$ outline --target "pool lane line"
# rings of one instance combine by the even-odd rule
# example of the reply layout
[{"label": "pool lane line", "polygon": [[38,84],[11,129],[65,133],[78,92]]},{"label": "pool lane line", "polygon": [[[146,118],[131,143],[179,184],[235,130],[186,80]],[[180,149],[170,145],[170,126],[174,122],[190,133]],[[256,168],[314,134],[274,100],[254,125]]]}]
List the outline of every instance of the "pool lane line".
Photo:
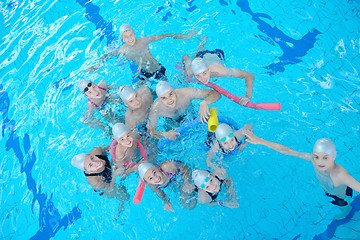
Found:
[{"label": "pool lane line", "polygon": [[313,240],[329,240],[334,237],[337,227],[345,224],[349,222],[354,215],[354,214],[360,210],[360,195],[357,195],[351,203],[352,208],[348,215],[343,219],[335,220],[332,221],[328,226],[326,230],[322,233],[314,236]]},{"label": "pool lane line", "polygon": [[[286,65],[302,62],[300,58],[306,55],[309,50],[313,48],[315,43],[317,39],[316,38],[321,32],[314,28],[305,35],[299,40],[294,39],[287,35],[275,26],[274,28],[266,22],[261,19],[262,18],[272,19],[269,15],[262,13],[255,13],[250,9],[248,0],[237,0],[237,5],[242,11],[251,15],[252,16],[252,20],[258,24],[257,27],[260,31],[267,35],[269,37],[260,36],[256,36],[259,38],[273,45],[278,45],[284,53],[281,56],[276,58],[280,61],[269,65],[263,68],[271,70],[267,73],[270,75],[274,75],[278,72],[284,72]],[[292,43],[291,47],[288,43]]]},{"label": "pool lane line", "polygon": [[[16,132],[16,124],[14,120],[8,118],[8,113],[10,106],[10,100],[7,92],[3,89],[3,85],[0,84],[0,114],[2,114],[2,136],[4,139],[5,132],[9,131],[9,134],[5,144],[5,149],[7,152],[13,149],[15,156],[19,161],[21,173],[25,173],[27,186],[28,190],[33,194],[31,209],[34,214],[34,205],[37,201],[39,205],[39,230],[29,239],[49,239],[55,236],[55,235],[62,227],[66,228],[74,223],[77,219],[81,218],[81,210],[76,206],[67,214],[62,218],[58,210],[53,203],[53,194],[51,194],[49,198],[46,193],[41,193],[41,185],[37,186],[36,180],[32,177],[31,172],[36,161],[36,156],[31,147],[29,134],[25,133],[22,144],[20,143],[20,139]],[[20,144],[24,150],[24,155],[21,149]]]}]

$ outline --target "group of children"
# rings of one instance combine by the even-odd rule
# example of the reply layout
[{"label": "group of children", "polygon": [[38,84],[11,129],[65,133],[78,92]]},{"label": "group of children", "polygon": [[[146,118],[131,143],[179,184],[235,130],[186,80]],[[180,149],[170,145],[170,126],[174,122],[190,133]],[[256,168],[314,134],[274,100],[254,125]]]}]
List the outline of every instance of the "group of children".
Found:
[{"label": "group of children", "polygon": [[[202,124],[206,123],[210,114],[208,106],[219,100],[221,95],[218,91],[193,88],[182,88],[174,89],[167,80],[165,74],[166,70],[152,55],[149,48],[149,43],[168,37],[176,39],[189,39],[196,33],[192,32],[188,35],[178,34],[166,34],[135,39],[135,34],[130,25],[124,24],[119,28],[124,44],[120,47],[107,53],[101,57],[101,63],[111,56],[121,55],[135,62],[138,67],[139,86],[136,90],[128,85],[123,85],[118,88],[101,81],[97,84],[88,80],[81,80],[78,85],[80,90],[88,99],[85,120],[90,126],[99,126],[105,129],[111,124],[113,140],[107,148],[94,147],[90,153],[74,155],[71,164],[83,171],[89,184],[97,191],[110,197],[115,197],[121,200],[121,206],[129,197],[123,184],[115,185],[116,176],[124,178],[135,171],[163,201],[165,210],[173,211],[171,203],[164,190],[172,183],[179,189],[181,202],[184,207],[188,209],[194,208],[197,202],[210,205],[218,205],[233,208],[238,207],[232,180],[223,167],[220,161],[213,161],[217,153],[227,154],[240,152],[250,143],[263,145],[284,154],[304,159],[312,163],[320,185],[325,191],[327,195],[334,198],[333,204],[341,206],[350,206],[348,198],[352,196],[352,188],[360,193],[360,183],[350,176],[344,168],[334,162],[336,157],[336,149],[334,143],[328,139],[321,139],[316,142],[312,153],[304,153],[295,151],[285,146],[259,138],[252,132],[253,128],[252,124],[245,124],[243,128],[236,131],[228,124],[222,123],[216,128],[215,134],[210,135],[208,143],[209,147],[206,162],[208,170],[192,170],[183,162],[171,159],[158,164],[156,155],[157,141],[162,138],[174,141],[181,135],[176,130],[184,120],[194,118],[191,112],[192,100],[202,99],[199,105],[198,114]],[[210,51],[203,49],[205,44],[201,43],[196,54],[191,58],[186,54],[182,57],[185,77],[189,78],[195,76],[199,83],[206,85],[212,77],[231,77],[245,79],[246,89],[245,97],[240,97],[239,105],[245,105],[251,100],[253,87],[254,74],[234,68],[225,67],[224,62],[225,58],[222,50],[217,49]],[[124,117],[116,113],[114,104],[122,102],[127,109]],[[158,80],[155,91],[149,88],[146,84],[151,77]],[[161,130],[158,123],[158,117],[164,117],[166,121],[164,126]],[[217,197],[224,186],[226,191],[223,197]],[[100,63],[87,70],[96,70],[101,65]],[[110,90],[118,89],[118,94],[111,94]],[[96,110],[101,114],[100,118],[95,117]],[[103,124],[106,120],[110,124]],[[107,156],[111,155],[111,162]]]}]

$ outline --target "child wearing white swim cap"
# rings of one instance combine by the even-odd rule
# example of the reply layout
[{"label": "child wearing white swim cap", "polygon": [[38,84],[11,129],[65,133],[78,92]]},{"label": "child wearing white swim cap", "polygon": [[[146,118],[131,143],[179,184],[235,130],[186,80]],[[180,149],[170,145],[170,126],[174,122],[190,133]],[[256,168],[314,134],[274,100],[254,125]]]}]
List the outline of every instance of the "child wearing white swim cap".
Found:
[{"label": "child wearing white swim cap", "polygon": [[135,91],[131,86],[124,85],[119,88],[119,95],[127,109],[125,113],[125,121],[130,130],[132,130],[136,128],[147,132],[146,126],[147,122],[146,122],[148,115],[150,107],[153,101],[153,98],[149,88],[145,85],[141,87]]},{"label": "child wearing white swim cap", "polygon": [[129,60],[134,61],[136,66],[139,68],[140,72],[139,76],[139,80],[143,81],[147,81],[151,78],[159,79],[166,79],[166,68],[159,63],[152,55],[149,46],[149,44],[167,37],[172,37],[175,39],[190,39],[196,32],[192,32],[189,34],[164,34],[152,36],[146,36],[141,38],[137,38],[133,29],[129,24],[122,24],[119,30],[121,38],[124,42],[124,44],[118,48],[111,50],[103,55],[100,59],[100,63],[97,64],[87,69],[89,71],[93,71],[98,69],[101,65],[101,64],[109,59],[113,56],[117,56],[121,55]]},{"label": "child wearing white swim cap", "polygon": [[124,103],[125,104],[136,94],[135,90],[130,86],[124,85],[119,87],[119,91],[118,92],[121,99]]},{"label": "child wearing white swim cap", "polygon": [[199,110],[199,114],[203,123],[207,122],[208,115],[210,114],[209,109],[209,105],[215,102],[220,98],[220,94],[212,90],[201,89],[191,88],[186,88],[174,89],[169,83],[164,81],[160,81],[156,87],[156,92],[159,97],[154,102],[151,107],[149,115],[149,120],[148,129],[151,134],[156,138],[160,138],[163,136],[170,140],[175,140],[180,134],[174,130],[178,126],[173,126],[171,130],[167,131],[158,131],[157,129],[158,117],[161,116],[173,119],[175,119],[186,114],[188,108],[193,100],[198,99],[205,99],[200,102]]},{"label": "child wearing white swim cap", "polygon": [[116,168],[124,168],[124,174],[128,174],[137,171],[137,168],[142,157],[141,155],[135,154],[139,144],[140,144],[140,136],[135,132],[137,131],[132,132],[124,123],[117,123],[113,126],[112,130],[114,138],[113,142],[111,144],[110,150],[110,154],[113,158],[114,163]]},{"label": "child wearing white swim cap", "polygon": [[[192,179],[198,191],[198,196],[197,198],[199,203],[208,205],[212,206],[216,205],[225,206],[231,208],[235,208],[239,207],[238,202],[235,197],[235,192],[233,188],[233,180],[229,177],[225,178],[226,171],[222,178],[215,170],[211,175],[209,171],[201,170],[194,170],[192,173]],[[226,198],[231,200],[218,200],[218,196],[221,190],[223,184],[227,189],[227,193],[228,197]]]},{"label": "child wearing white swim cap", "polygon": [[303,159],[312,163],[315,173],[320,185],[324,190],[327,196],[332,197],[334,200],[330,202],[335,205],[343,207],[340,214],[336,216],[336,218],[345,217],[351,209],[349,202],[352,195],[352,188],[360,193],[360,183],[353,178],[341,165],[335,163],[335,159],[337,155],[335,144],[329,139],[323,138],[315,142],[313,149],[313,153],[298,152],[283,145],[265,140],[258,137],[252,133],[247,131],[243,131],[247,137],[247,141],[254,144],[260,144],[268,147],[283,154],[292,156]]},{"label": "child wearing white swim cap", "polygon": [[240,103],[244,106],[252,97],[253,84],[254,78],[254,74],[249,72],[234,68],[230,68],[226,67],[223,63],[225,60],[224,54],[222,50],[218,49],[212,51],[206,50],[205,51],[203,41],[197,49],[202,49],[193,56],[193,61],[187,54],[183,55],[182,59],[185,69],[185,73],[186,77],[195,77],[201,83],[205,85],[209,83],[211,77],[232,77],[241,79],[245,79],[246,89],[246,93],[244,99]]},{"label": "child wearing white swim cap", "polygon": [[156,93],[159,98],[163,95],[169,92],[169,91],[173,91],[174,90],[170,83],[169,83],[165,81],[159,81],[157,85],[156,86]]},{"label": "child wearing white swim cap", "polygon": [[180,192],[180,196],[181,202],[184,207],[188,209],[193,209],[196,204],[196,199],[193,198],[193,186],[189,182],[189,170],[186,165],[180,162],[171,160],[168,160],[162,163],[157,167],[150,163],[143,163],[139,165],[138,170],[139,175],[145,182],[149,184],[150,188],[163,200],[164,204],[164,210],[169,211],[173,211],[171,202],[168,200],[164,190],[171,182],[176,181],[176,185],[174,186],[179,186]]},{"label": "child wearing white swim cap", "polygon": [[216,127],[215,134],[215,139],[212,141],[213,135],[209,136],[206,143],[210,148],[207,154],[206,162],[209,168],[214,170],[218,167],[212,160],[214,159],[217,153],[221,153],[225,155],[230,154],[232,151],[237,153],[242,151],[248,144],[245,140],[243,132],[246,129],[252,131],[253,125],[250,123],[245,124],[240,130],[235,131],[227,124],[223,123]]}]

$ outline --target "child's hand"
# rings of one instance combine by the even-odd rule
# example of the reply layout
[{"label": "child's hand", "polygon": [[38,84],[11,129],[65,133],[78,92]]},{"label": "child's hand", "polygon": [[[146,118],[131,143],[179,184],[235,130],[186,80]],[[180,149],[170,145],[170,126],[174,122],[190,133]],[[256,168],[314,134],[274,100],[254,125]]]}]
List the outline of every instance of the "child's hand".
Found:
[{"label": "child's hand", "polygon": [[221,179],[225,179],[227,173],[225,169],[222,167],[218,168],[217,167],[213,173]]},{"label": "child's hand", "polygon": [[240,99],[239,103],[241,106],[245,106],[250,100],[249,98],[245,97],[239,97]]},{"label": "child's hand", "polygon": [[201,103],[200,101],[199,114],[200,115],[202,124],[203,124],[207,123],[208,117],[210,114],[209,108],[207,103],[204,101],[202,101]]},{"label": "child's hand", "polygon": [[176,130],[171,130],[169,131],[164,133],[164,135],[163,135],[165,138],[173,141],[177,139],[178,136],[180,136],[180,133],[176,132],[174,131]]},{"label": "child's hand", "polygon": [[188,193],[190,193],[194,190],[195,186],[191,184],[187,183],[185,183],[182,187],[182,191]]},{"label": "child's hand", "polygon": [[95,71],[99,68],[101,64],[99,63],[94,66],[87,69],[86,71],[90,72]]},{"label": "child's hand", "polygon": [[246,142],[249,142],[253,144],[261,144],[261,139],[254,134],[254,133],[249,130],[247,130],[247,129],[243,131],[244,135],[247,137]]},{"label": "child's hand", "polygon": [[172,206],[171,202],[167,202],[165,203],[163,208],[165,208],[163,209],[170,212],[174,212],[173,208],[172,210]]},{"label": "child's hand", "polygon": [[198,32],[196,30],[192,30],[189,34],[185,35],[183,34],[179,34],[174,37],[174,39],[192,39],[190,38]]},{"label": "child's hand", "polygon": [[236,200],[232,200],[234,201],[219,201],[219,205],[230,208],[238,208],[239,206],[238,201]]}]

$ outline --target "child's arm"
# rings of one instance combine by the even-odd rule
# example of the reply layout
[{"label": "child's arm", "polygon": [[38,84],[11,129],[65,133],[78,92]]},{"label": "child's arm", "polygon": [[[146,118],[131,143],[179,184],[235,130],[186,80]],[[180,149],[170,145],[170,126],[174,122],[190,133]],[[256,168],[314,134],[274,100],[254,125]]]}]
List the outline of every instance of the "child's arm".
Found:
[{"label": "child's arm", "polygon": [[254,78],[255,78],[254,74],[248,72],[233,68],[228,68],[229,70],[229,75],[232,77],[236,78],[245,79],[245,83],[247,88],[245,96],[250,99],[251,99],[252,95]]},{"label": "child's arm", "polygon": [[97,70],[101,65],[102,62],[105,62],[110,58],[114,56],[116,56],[120,54],[120,50],[121,46],[120,48],[112,50],[103,55],[100,59],[101,60],[100,63],[97,64],[87,69],[88,72],[89,70],[89,72]]},{"label": "child's arm", "polygon": [[164,34],[152,36],[148,37],[149,42],[153,42],[163,39],[163,38],[172,37],[175,39],[191,39],[191,38],[195,33],[195,31],[194,31],[190,32],[191,33],[184,35],[186,34]]},{"label": "child's arm", "polygon": [[343,170],[338,177],[342,183],[343,184],[344,184],[356,191],[360,193],[360,183],[356,180],[344,169]]},{"label": "child's arm", "polygon": [[158,106],[158,102],[156,100],[152,106],[151,106],[148,120],[147,128],[152,137],[155,138],[159,139],[163,136],[167,139],[171,140],[175,140],[179,135],[180,137],[180,133],[176,132],[175,133],[175,129],[173,129],[167,132],[163,131],[159,131],[156,129],[160,110]]},{"label": "child's arm", "polygon": [[194,185],[193,185],[189,183],[190,175],[191,170],[183,163],[177,162],[173,162],[176,163],[177,167],[181,173],[183,177],[184,183],[182,186],[182,190],[185,192],[189,193],[194,190]]},{"label": "child's arm", "polygon": [[247,138],[246,141],[251,143],[254,144],[260,144],[268,147],[272,149],[285,155],[288,155],[303,159],[307,161],[312,161],[313,159],[313,155],[309,153],[298,152],[286,146],[273,142],[268,141],[260,138],[255,135],[255,134],[248,130],[244,130],[244,134],[245,134]]},{"label": "child's arm", "polygon": [[166,198],[166,194],[161,190],[149,184],[149,186],[157,195],[157,196],[161,198],[161,199],[164,203],[164,210],[174,212],[173,208],[172,210],[172,205],[170,201]]},{"label": "child's arm", "polygon": [[208,106],[209,105],[219,100],[221,96],[219,93],[213,90],[209,90],[193,88],[183,88],[182,91],[186,91],[189,97],[190,95],[192,99],[200,99],[205,98],[200,104],[199,111],[199,115],[203,124],[207,121],[208,117],[210,114]]},{"label": "child's arm", "polygon": [[[243,136],[245,136],[243,132],[245,131],[243,130],[248,130],[252,132],[253,130],[253,125],[250,123],[245,124],[241,129],[240,129],[236,131],[235,131],[234,135],[237,139],[239,141],[245,137]],[[241,152],[248,144],[248,142],[246,141],[242,143],[241,143],[239,147],[238,152]]]},{"label": "child's arm", "polygon": [[216,154],[219,150],[219,146],[217,142],[215,140],[211,148],[207,153],[207,157],[206,162],[207,166],[211,169],[214,170],[219,167],[212,161],[216,155]]}]

